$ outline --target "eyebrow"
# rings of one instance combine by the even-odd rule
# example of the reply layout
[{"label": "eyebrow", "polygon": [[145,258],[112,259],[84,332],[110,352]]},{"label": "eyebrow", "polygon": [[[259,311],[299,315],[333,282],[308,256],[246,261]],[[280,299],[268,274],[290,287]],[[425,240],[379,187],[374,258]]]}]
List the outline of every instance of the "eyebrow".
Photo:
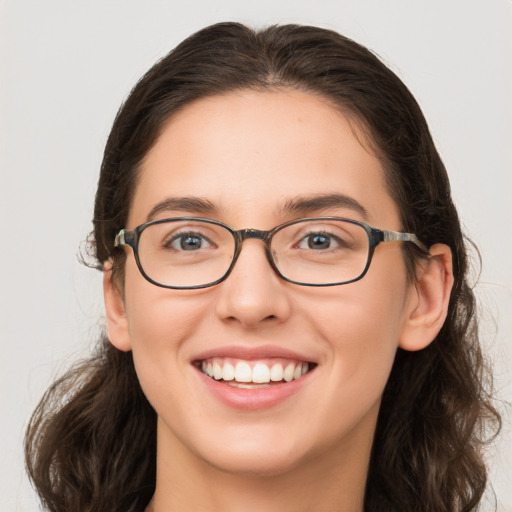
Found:
[{"label": "eyebrow", "polygon": [[364,220],[368,220],[368,212],[364,206],[360,204],[357,200],[344,194],[335,193],[333,194],[325,194],[306,196],[300,196],[286,201],[281,209],[285,213],[292,214],[309,215],[318,212],[334,208],[341,208],[353,210],[361,216]]},{"label": "eyebrow", "polygon": [[195,197],[168,197],[157,203],[153,208],[152,208],[147,217],[147,221],[151,221],[160,213],[166,211],[171,211],[192,212],[196,214],[213,214],[217,213],[217,209],[214,204],[205,198]]},{"label": "eyebrow", "polygon": [[[319,212],[334,208],[343,208],[352,210],[359,214],[364,220],[368,220],[368,212],[358,201],[351,197],[343,194],[336,193],[334,194],[322,194],[306,196],[299,196],[295,198],[287,200],[279,210],[280,213],[302,215],[307,216]],[[218,213],[218,209],[212,202],[205,198],[187,196],[189,197],[168,197],[157,203],[150,211],[147,217],[147,221],[153,220],[159,213],[167,211],[178,211],[198,214],[209,215]]]}]

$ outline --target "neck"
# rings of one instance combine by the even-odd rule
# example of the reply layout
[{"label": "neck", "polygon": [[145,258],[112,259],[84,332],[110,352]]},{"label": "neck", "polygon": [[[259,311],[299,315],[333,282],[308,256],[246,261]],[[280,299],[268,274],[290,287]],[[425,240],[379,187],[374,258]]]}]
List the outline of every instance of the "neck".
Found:
[{"label": "neck", "polygon": [[[329,450],[327,454],[319,453],[285,470],[275,471],[270,474],[243,474],[225,471],[206,463],[175,442],[169,443],[169,437],[161,435],[161,425],[159,425],[156,493],[146,512],[219,512],[238,512],[242,510],[246,512],[297,512],[362,512],[365,487],[371,448],[371,436],[358,437],[337,450]],[[166,453],[173,454],[167,458]]]}]

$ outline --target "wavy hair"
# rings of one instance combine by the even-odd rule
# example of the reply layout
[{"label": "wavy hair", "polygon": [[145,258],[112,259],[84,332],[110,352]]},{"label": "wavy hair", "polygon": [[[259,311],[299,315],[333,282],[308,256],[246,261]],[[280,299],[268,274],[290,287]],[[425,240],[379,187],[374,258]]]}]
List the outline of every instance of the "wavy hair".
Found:
[{"label": "wavy hair", "polygon": [[[487,483],[482,449],[491,435],[499,430],[500,418],[492,403],[490,374],[485,366],[479,342],[474,297],[468,278],[467,247],[452,200],[448,178],[419,106],[404,84],[369,50],[336,32],[314,27],[293,25],[273,26],[257,31],[235,23],[222,23],[205,28],[187,39],[151,68],[136,85],[118,113],[106,145],[96,196],[92,247],[97,268],[113,257],[115,278],[122,282],[124,253],[113,246],[116,232],[125,226],[141,163],[169,118],[182,107],[198,99],[244,89],[259,90],[297,89],[324,97],[362,129],[369,145],[384,165],[389,192],[400,208],[403,230],[416,233],[425,244],[447,243],[453,254],[455,280],[445,324],[435,340],[426,349],[412,353],[399,349],[383,396],[370,463],[365,494],[364,511],[460,512],[477,510]],[[45,508],[52,512],[133,512],[143,510],[154,492],[156,473],[156,415],[139,387],[131,354],[117,351],[104,336],[92,358],[76,366],[47,391],[33,415],[26,434],[26,465]],[[412,277],[416,255],[407,243],[403,251]]]}]

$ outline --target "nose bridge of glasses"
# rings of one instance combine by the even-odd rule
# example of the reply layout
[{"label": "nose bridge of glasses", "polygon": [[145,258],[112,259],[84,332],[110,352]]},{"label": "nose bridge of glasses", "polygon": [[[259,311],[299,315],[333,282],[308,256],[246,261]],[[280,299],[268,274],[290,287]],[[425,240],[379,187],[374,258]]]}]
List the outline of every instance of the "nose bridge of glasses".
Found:
[{"label": "nose bridge of glasses", "polygon": [[240,241],[243,241],[247,239],[255,239],[266,240],[268,235],[268,231],[264,231],[255,229],[248,228],[250,229],[244,229],[237,231],[238,235],[239,233]]},{"label": "nose bridge of glasses", "polygon": [[234,257],[235,262],[237,260],[242,248],[242,242],[248,239],[258,239],[263,241],[266,247],[267,259],[272,263],[272,257],[270,253],[269,241],[272,231],[266,231],[249,228],[247,229],[242,229],[234,232],[235,237],[238,241],[237,246]]}]

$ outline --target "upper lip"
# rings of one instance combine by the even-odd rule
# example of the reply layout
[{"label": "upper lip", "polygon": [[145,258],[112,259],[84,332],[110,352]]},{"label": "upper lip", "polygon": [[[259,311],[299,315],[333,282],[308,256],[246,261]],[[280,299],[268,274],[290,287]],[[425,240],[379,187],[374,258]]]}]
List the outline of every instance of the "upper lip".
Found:
[{"label": "upper lip", "polygon": [[196,355],[192,361],[200,361],[217,357],[230,357],[235,359],[250,360],[254,360],[270,358],[280,358],[308,362],[316,362],[311,357],[305,354],[274,345],[265,345],[250,347],[238,345],[225,346],[208,349]]}]

